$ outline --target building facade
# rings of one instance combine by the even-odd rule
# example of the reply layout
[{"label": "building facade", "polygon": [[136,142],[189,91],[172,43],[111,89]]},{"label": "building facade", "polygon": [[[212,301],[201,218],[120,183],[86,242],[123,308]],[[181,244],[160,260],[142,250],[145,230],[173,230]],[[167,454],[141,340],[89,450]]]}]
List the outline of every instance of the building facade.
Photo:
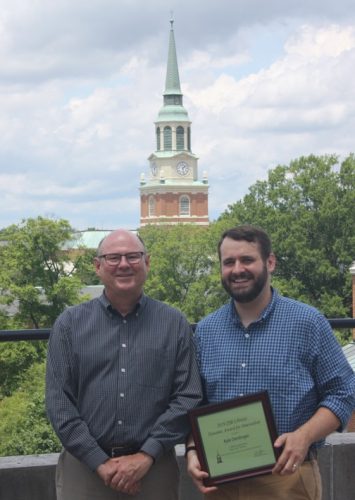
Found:
[{"label": "building facade", "polygon": [[155,142],[156,150],[148,158],[150,165],[150,174],[148,178],[141,174],[140,185],[140,202],[141,210],[140,225],[144,226],[149,224],[160,225],[183,223],[189,223],[201,225],[208,225],[208,185],[207,174],[204,174],[202,180],[198,181],[198,159],[191,149],[191,122],[187,112],[183,105],[183,95],[181,91],[173,26],[173,20],[171,22],[165,90],[163,94],[163,105],[155,122]]}]

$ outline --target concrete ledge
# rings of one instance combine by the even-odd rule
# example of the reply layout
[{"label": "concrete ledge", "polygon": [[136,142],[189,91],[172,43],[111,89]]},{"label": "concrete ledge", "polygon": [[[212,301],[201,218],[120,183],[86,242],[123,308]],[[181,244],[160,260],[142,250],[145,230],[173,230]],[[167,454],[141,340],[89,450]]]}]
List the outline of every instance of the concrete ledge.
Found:
[{"label": "concrete ledge", "polygon": [[[55,479],[55,468],[58,458],[58,454],[48,454],[44,455],[7,457],[0,457],[0,500],[56,500],[54,483]],[[327,444],[319,453],[318,459],[322,475],[323,487],[323,495],[322,500],[353,500],[355,488],[354,462],[355,458],[355,433],[345,433],[343,434],[333,434],[327,438]],[[185,460],[183,456],[184,446],[177,446],[176,448],[181,475],[180,494],[180,500],[201,500],[202,496],[197,491],[187,474]]]},{"label": "concrete ledge", "polygon": [[55,467],[58,460],[58,454],[48,454],[44,455],[28,456],[4,457],[0,457],[0,500],[56,500],[55,488],[54,484],[55,480]]},{"label": "concrete ledge", "polygon": [[326,446],[321,449],[318,460],[322,476],[323,490],[323,495],[322,500],[353,500],[355,497],[355,476],[354,472],[355,454],[355,432],[349,433],[335,433],[330,435],[326,441]]}]

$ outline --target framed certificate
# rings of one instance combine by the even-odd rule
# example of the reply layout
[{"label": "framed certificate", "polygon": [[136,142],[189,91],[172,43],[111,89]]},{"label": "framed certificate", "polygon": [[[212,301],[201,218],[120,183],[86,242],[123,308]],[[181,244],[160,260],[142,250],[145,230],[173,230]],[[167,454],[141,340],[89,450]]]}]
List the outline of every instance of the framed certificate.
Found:
[{"label": "framed certificate", "polygon": [[277,437],[276,428],[268,393],[265,391],[241,397],[216,404],[212,404],[194,409],[188,412],[199,460],[203,471],[209,472],[209,477],[203,481],[206,486],[216,485],[247,477],[270,473],[274,466],[280,453],[278,449],[274,448],[273,444]]}]

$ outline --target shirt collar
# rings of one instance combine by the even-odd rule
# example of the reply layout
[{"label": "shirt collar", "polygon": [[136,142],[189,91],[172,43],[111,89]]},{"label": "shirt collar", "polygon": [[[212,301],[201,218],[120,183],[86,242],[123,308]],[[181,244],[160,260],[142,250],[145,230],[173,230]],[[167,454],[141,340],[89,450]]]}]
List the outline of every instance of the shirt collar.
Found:
[{"label": "shirt collar", "polygon": [[[110,302],[107,298],[104,291],[98,299],[105,309],[111,314],[113,313],[118,315],[121,316],[119,312],[112,306]],[[144,307],[146,303],[147,299],[146,295],[143,292],[142,294],[133,310],[128,314],[137,314],[138,310]]]},{"label": "shirt collar", "polygon": [[[272,287],[271,286],[271,290],[272,296],[270,301],[268,304],[262,312],[257,320],[251,324],[255,324],[266,320],[269,315],[271,314],[275,307],[277,302],[279,299],[279,295],[277,291]],[[241,323],[238,313],[235,307],[233,298],[231,298],[230,303],[230,313],[233,318],[239,323]]]}]

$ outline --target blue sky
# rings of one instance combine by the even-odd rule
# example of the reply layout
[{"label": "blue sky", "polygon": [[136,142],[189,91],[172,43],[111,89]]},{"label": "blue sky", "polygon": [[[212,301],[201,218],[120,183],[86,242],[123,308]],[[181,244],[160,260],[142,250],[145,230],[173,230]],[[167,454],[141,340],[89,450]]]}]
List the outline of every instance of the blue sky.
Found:
[{"label": "blue sky", "polygon": [[155,148],[154,121],[161,106],[164,87],[171,9],[174,13],[174,26],[184,103],[192,122],[192,150],[199,158],[199,174],[207,171],[210,184],[210,218],[215,220],[226,207],[244,196],[253,183],[266,178],[269,169],[303,155],[337,153],[341,159],[355,150],[355,87],[352,80],[355,63],[355,6],[353,1],[285,0],[171,0],[168,5],[165,0],[60,0],[53,2],[46,0],[0,0],[0,228],[37,215],[68,219],[76,229],[125,227],[133,229],[139,225],[139,178],[142,171],[148,176],[148,158]]}]

